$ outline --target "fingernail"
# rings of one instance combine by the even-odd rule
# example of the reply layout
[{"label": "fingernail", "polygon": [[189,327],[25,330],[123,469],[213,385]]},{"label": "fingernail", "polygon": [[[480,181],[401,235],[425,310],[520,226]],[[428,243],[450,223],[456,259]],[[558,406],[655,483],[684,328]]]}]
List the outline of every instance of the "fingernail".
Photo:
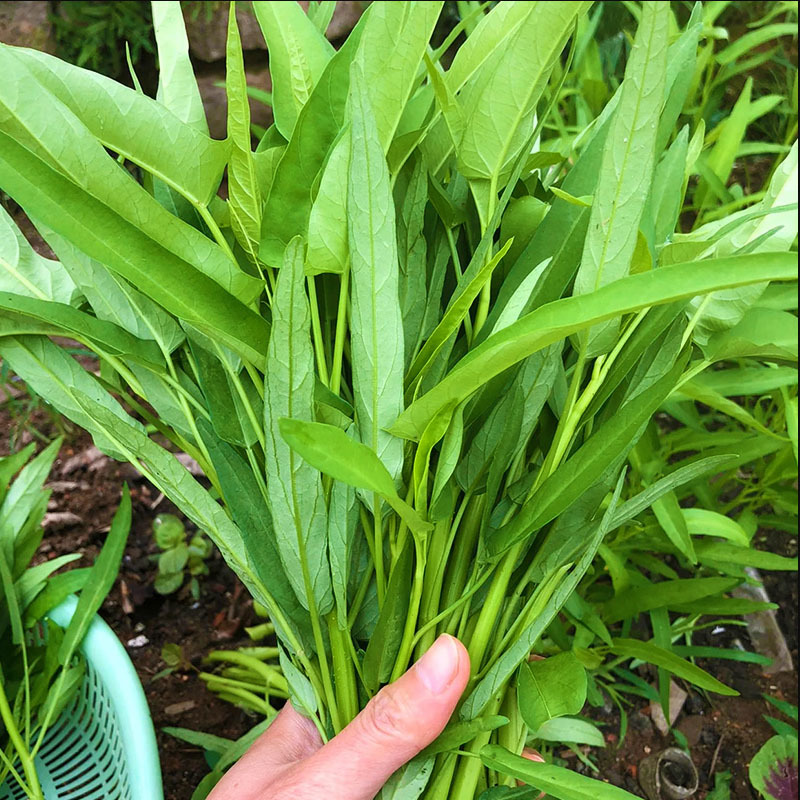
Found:
[{"label": "fingernail", "polygon": [[421,681],[432,694],[442,694],[452,682],[458,672],[459,660],[459,651],[455,641],[450,635],[442,634],[416,664],[416,671]]}]

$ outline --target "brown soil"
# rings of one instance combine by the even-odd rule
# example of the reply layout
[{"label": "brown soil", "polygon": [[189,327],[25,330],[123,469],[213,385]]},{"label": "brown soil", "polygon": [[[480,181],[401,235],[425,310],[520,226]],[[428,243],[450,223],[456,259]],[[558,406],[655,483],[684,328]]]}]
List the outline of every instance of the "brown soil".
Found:
[{"label": "brown soil", "polygon": [[[764,694],[798,705],[797,667],[798,659],[798,580],[795,572],[761,572],[765,588],[771,600],[779,605],[776,614],[795,666],[795,672],[765,675],[758,665],[718,659],[698,659],[697,664],[740,694],[736,698],[703,693],[686,684],[681,685],[689,694],[682,712],[675,721],[675,726],[688,742],[692,759],[698,770],[700,782],[696,800],[703,800],[715,784],[715,774],[731,772],[730,797],[736,800],[758,800],[759,796],[751,787],[748,776],[749,763],[762,744],[775,733],[762,715],[784,718],[782,714],[764,699]],[[645,756],[671,746],[681,746],[672,734],[664,736],[653,725],[647,700],[632,698],[636,701],[630,707],[627,733],[623,741],[619,742],[620,719],[616,707],[592,710],[591,716],[606,725],[608,746],[603,750],[593,750],[592,755],[600,771],[599,777],[638,796],[645,796],[637,780],[638,765]],[[717,635],[707,628],[694,637],[693,644],[734,648],[740,645],[750,651],[754,650],[744,627],[723,627]],[[791,557],[797,556],[797,539],[793,535],[773,530],[758,532],[754,543],[760,548]],[[642,668],[639,674],[654,685],[657,677],[650,668]],[[580,771],[587,771],[583,764],[571,764]]]},{"label": "brown soil", "polygon": [[[118,503],[123,482],[129,482],[133,504],[133,520],[120,574],[100,613],[125,645],[145,689],[157,735],[166,800],[187,800],[209,769],[202,752],[162,732],[168,726],[184,727],[236,739],[259,720],[212,695],[197,676],[203,657],[213,649],[228,648],[249,642],[242,629],[256,621],[246,591],[216,551],[209,561],[210,575],[201,579],[202,597],[197,603],[185,589],[165,598],[155,593],[152,584],[157,569],[149,557],[157,551],[152,539],[152,521],[159,512],[178,513],[166,498],[158,502],[159,493],[126,465],[105,458],[75,467],[63,474],[70,458],[83,454],[93,445],[88,434],[72,431],[52,469],[50,480],[55,487],[50,504],[51,512],[72,512],[81,522],[48,527],[37,558],[44,561],[65,553],[81,552],[84,557],[70,566],[88,566],[97,555]],[[0,410],[0,455],[7,455],[12,438],[22,444],[31,438],[49,438],[63,431],[56,430],[57,418],[40,408],[25,416],[26,405],[9,414],[8,404]],[[154,680],[153,676],[165,667],[160,655],[163,645],[178,643],[194,668]],[[142,635],[148,642],[136,648],[127,644]]]}]

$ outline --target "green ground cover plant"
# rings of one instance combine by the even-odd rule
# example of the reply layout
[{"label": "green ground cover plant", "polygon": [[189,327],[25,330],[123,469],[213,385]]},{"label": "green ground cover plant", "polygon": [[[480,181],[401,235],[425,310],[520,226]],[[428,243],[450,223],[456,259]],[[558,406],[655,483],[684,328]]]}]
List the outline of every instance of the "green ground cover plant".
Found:
[{"label": "green ground cover plant", "polygon": [[[74,696],[84,678],[85,664],[77,649],[116,577],[130,528],[131,506],[126,488],[105,543],[93,566],[52,574],[82,556],[76,552],[31,565],[44,535],[42,522],[51,492],[43,486],[63,441],[57,438],[32,459],[35,443],[0,460],[0,643],[0,785],[13,778],[29,800],[44,800],[34,761],[47,731]],[[70,594],[79,594],[77,609],[65,631],[45,616]]]},{"label": "green ground cover plant", "polygon": [[[598,783],[555,765],[530,763],[517,755],[526,741],[574,736],[583,699],[638,689],[628,662],[657,664],[661,694],[670,674],[723,695],[733,691],[694,664],[690,639],[704,598],[715,597],[734,615],[727,592],[743,580],[741,565],[755,563],[750,520],[699,518],[679,503],[695,496],[715,515],[707,479],[746,464],[776,471],[775,497],[787,499],[786,477],[796,466],[796,328],[797,146],[792,144],[758,200],[680,233],[677,221],[706,140],[701,124],[682,123],[702,30],[700,5],[680,30],[666,2],[643,3],[621,81],[572,137],[568,152],[544,147],[543,131],[580,49],[590,3],[508,3],[468,12],[468,35],[446,71],[429,43],[442,3],[373,3],[338,52],[322,36],[329,4],[254,3],[271,55],[275,122],[252,150],[242,54],[233,14],[228,37],[228,139],[210,140],[190,62],[178,3],[154,3],[161,75],[156,99],[35,51],[0,47],[0,187],[22,206],[58,257],[42,259],[0,211],[0,357],[42,397],[91,434],[102,451],[131,463],[213,540],[275,625],[288,694],[327,739],[346,725],[383,684],[399,676],[443,631],[459,636],[469,650],[473,673],[457,717],[435,745],[393,778],[385,797],[469,800],[500,795],[519,779],[562,799],[595,795]],[[737,370],[755,369],[772,403],[751,406],[723,384]],[[85,371],[52,337],[74,338],[101,358],[100,375]],[[560,662],[576,679],[543,701],[541,675]],[[729,449],[716,440],[718,424],[693,418],[699,402],[730,420]],[[199,483],[174,457],[164,441],[196,458],[210,484]],[[683,441],[651,420],[664,411],[690,431]],[[649,614],[652,639],[633,638],[632,620]],[[796,569],[796,561],[773,556],[769,568]],[[608,798],[631,795],[603,784]],[[642,607],[642,589],[659,604]],[[552,658],[527,664],[532,651]]]},{"label": "green ground cover plant", "polygon": [[199,532],[189,538],[184,525],[174,514],[159,514],[153,522],[153,531],[154,539],[161,552],[155,558],[158,572],[154,582],[154,588],[160,594],[170,594],[179,590],[183,586],[188,573],[190,592],[196,601],[200,598],[201,592],[200,577],[208,574],[208,568],[205,562],[212,552],[212,544]]}]

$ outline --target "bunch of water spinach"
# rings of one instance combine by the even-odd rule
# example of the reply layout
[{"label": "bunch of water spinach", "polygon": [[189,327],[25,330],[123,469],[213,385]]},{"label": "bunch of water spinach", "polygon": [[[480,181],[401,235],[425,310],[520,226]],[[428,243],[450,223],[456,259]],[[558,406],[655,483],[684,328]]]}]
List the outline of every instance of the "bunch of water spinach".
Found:
[{"label": "bunch of water spinach", "polygon": [[[31,566],[44,534],[42,523],[52,492],[43,486],[63,440],[56,439],[34,457],[35,443],[0,460],[0,784],[11,796],[42,800],[44,796],[35,761],[47,733],[83,683],[86,665],[78,649],[91,623],[116,578],[130,527],[131,503],[126,489],[106,540],[94,564],[53,575],[57,570],[81,558],[81,554],[66,554]],[[70,594],[79,593],[78,604],[65,631],[47,618],[47,614]]]},{"label": "bunch of water spinach", "polygon": [[[35,254],[6,214],[0,215],[0,355],[39,395],[92,434],[100,450],[132,463],[212,539],[275,624],[291,698],[328,739],[445,630],[460,637],[469,649],[473,673],[456,720],[437,746],[410,764],[386,791],[392,797],[471,799],[484,789],[521,778],[561,798],[588,791],[583,776],[516,757],[527,731],[516,698],[517,671],[586,574],[604,537],[677,486],[720,468],[717,460],[679,464],[632,497],[623,465],[651,417],[678,387],[714,360],[712,343],[739,322],[771,282],[796,280],[795,223],[788,167],[762,203],[680,243],[671,239],[699,142],[675,126],[688,90],[676,52],[695,51],[699,21],[672,36],[668,2],[645,2],[622,84],[594,122],[561,151],[542,149],[539,126],[559,92],[553,69],[575,55],[571,36],[590,2],[506,2],[474,12],[436,50],[429,45],[442,2],[372,3],[338,52],[323,37],[334,4],[253,3],[270,51],[275,122],[252,150],[241,42],[232,14],[227,47],[228,139],[209,139],[178,3],[153,3],[161,73],[156,99],[38,52],[0,46],[0,186],[30,217],[59,260]],[[52,337],[76,339],[100,357],[99,375],[84,370]],[[725,359],[766,346],[761,328],[727,340]],[[163,445],[164,438],[196,459],[211,484],[206,490]],[[440,59],[461,31],[469,33],[445,71]]]}]

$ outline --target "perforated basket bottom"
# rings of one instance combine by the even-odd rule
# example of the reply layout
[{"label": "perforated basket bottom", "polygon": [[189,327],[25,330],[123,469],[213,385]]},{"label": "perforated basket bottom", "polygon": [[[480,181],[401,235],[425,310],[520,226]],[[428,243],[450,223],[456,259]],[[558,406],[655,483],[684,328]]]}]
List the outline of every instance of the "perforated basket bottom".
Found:
[{"label": "perforated basket bottom", "polygon": [[[109,695],[96,671],[87,662],[85,678],[77,696],[48,732],[35,762],[36,768],[46,800],[132,800],[129,775],[118,721]],[[9,776],[0,788],[0,800],[25,800],[26,794],[13,777]]]}]

